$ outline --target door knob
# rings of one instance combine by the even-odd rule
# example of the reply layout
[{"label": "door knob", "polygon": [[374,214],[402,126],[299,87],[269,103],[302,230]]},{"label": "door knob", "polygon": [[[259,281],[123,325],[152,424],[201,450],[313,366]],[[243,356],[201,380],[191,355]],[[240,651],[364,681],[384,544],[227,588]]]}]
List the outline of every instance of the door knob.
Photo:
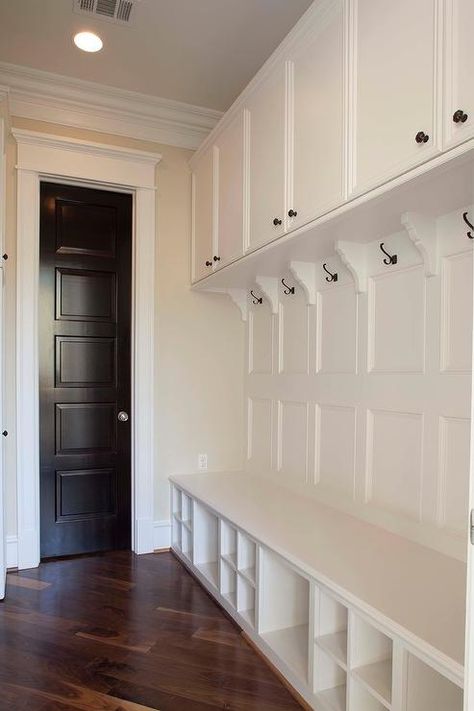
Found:
[{"label": "door knob", "polygon": [[416,135],[415,137],[415,141],[420,144],[429,142],[429,135],[424,133],[423,131],[419,131]]},{"label": "door knob", "polygon": [[273,222],[274,226],[278,226],[282,224],[282,220],[278,218],[274,218]]},{"label": "door knob", "polygon": [[218,256],[214,255],[213,259],[214,261],[215,262],[219,262],[221,258]]},{"label": "door knob", "polygon": [[129,420],[129,416],[127,412],[123,411],[120,411],[118,414],[118,420],[121,422],[126,422]]},{"label": "door knob", "polygon": [[206,266],[208,267],[212,266],[212,261],[208,260],[205,263]]},{"label": "door knob", "polygon": [[465,123],[468,118],[468,114],[466,114],[462,109],[458,109],[453,115],[453,122],[458,123]]},{"label": "door knob", "polygon": [[292,218],[297,216],[297,211],[295,211],[292,209],[290,209],[288,213],[288,215],[291,219]]},{"label": "door knob", "polygon": [[2,433],[3,436],[6,437],[8,436],[8,431],[6,430],[5,429]]}]

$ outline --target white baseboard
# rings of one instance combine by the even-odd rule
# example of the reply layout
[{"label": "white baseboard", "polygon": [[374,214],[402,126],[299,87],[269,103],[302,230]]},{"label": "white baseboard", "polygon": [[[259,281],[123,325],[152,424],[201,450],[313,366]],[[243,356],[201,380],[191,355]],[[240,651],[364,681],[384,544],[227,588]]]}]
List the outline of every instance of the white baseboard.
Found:
[{"label": "white baseboard", "polygon": [[11,535],[6,537],[6,565],[7,569],[14,568],[18,567],[18,540],[16,535]]},{"label": "white baseboard", "polygon": [[171,547],[171,522],[168,520],[164,520],[160,521],[154,521],[153,542],[154,550],[166,549]]},{"label": "white baseboard", "polygon": [[[153,549],[156,550],[170,548],[171,544],[171,524],[169,520],[163,520],[153,522]],[[6,563],[7,569],[16,568],[18,567],[18,539],[16,535],[10,535],[6,537]]]}]

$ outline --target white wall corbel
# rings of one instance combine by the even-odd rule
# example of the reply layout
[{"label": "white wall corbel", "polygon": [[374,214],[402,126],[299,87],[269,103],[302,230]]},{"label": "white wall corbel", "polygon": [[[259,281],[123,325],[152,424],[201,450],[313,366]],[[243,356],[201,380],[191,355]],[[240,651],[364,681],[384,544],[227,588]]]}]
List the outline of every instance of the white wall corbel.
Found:
[{"label": "white wall corbel", "polygon": [[422,257],[425,268],[425,273],[427,277],[435,276],[439,271],[438,244],[435,220],[420,213],[412,212],[407,212],[401,215],[401,222],[413,244]]},{"label": "white wall corbel", "polygon": [[312,262],[292,261],[289,265],[289,269],[291,273],[303,290],[306,298],[308,306],[316,303],[317,293],[316,264]]},{"label": "white wall corbel", "polygon": [[273,314],[277,314],[279,309],[279,300],[278,279],[274,277],[266,277],[256,276],[255,282],[269,303]]},{"label": "white wall corbel", "polygon": [[351,242],[342,240],[338,240],[335,244],[335,250],[344,265],[350,272],[354,280],[357,293],[365,293],[367,290],[367,280],[368,276],[367,269],[367,245],[359,243]]},{"label": "white wall corbel", "polygon": [[223,288],[211,287],[205,290],[206,293],[214,293],[228,295],[236,306],[239,308],[241,315],[242,321],[246,323],[248,316],[248,298],[246,289],[234,288]]}]

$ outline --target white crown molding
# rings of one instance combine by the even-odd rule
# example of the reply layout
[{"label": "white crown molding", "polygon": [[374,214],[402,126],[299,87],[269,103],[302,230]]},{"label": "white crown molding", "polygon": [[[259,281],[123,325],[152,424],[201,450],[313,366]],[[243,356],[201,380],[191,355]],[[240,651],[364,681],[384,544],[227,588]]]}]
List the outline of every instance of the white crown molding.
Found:
[{"label": "white crown molding", "polygon": [[0,99],[4,90],[9,96],[11,114],[19,117],[44,121],[73,127],[129,137],[193,150],[197,149],[221,118],[221,112],[175,101],[120,89],[21,66],[0,62]]}]

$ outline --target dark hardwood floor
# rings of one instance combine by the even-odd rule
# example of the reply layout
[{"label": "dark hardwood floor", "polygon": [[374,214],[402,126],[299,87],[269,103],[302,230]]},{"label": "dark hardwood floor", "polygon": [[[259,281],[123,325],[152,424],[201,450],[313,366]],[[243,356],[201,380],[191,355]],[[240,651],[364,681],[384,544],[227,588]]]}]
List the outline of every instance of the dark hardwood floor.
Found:
[{"label": "dark hardwood floor", "polygon": [[161,711],[210,711],[217,709],[241,711],[277,711],[301,708],[268,667],[243,639],[239,630],[170,553],[137,557],[127,551],[45,563],[38,569],[7,575],[7,598],[0,606],[0,711],[145,711],[152,708]]}]

